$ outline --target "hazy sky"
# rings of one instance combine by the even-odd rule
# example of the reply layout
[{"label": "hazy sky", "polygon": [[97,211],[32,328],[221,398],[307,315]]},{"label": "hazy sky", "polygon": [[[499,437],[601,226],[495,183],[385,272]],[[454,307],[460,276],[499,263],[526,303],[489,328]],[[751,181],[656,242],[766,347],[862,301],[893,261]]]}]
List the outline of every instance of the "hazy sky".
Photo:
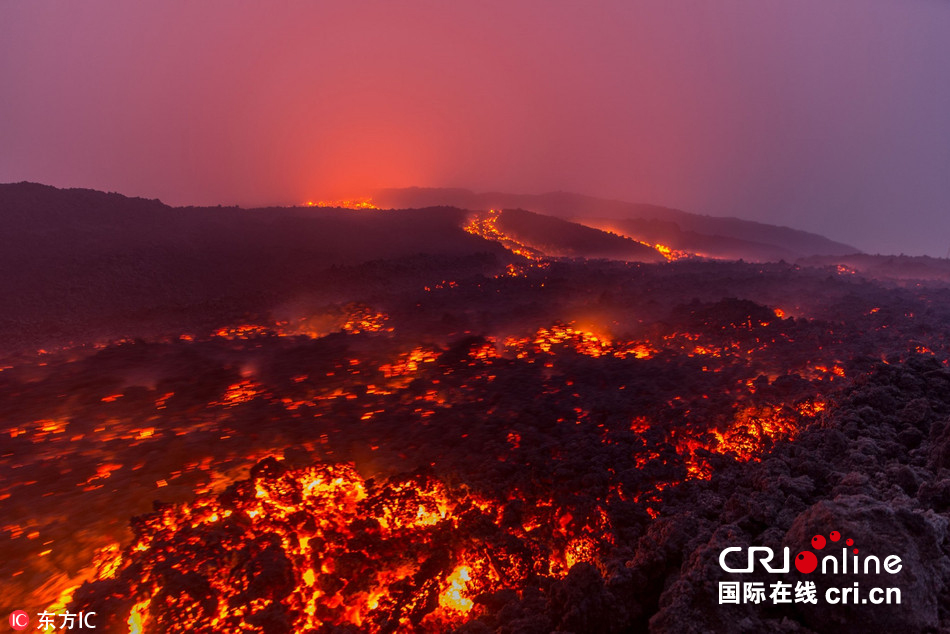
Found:
[{"label": "hazy sky", "polygon": [[59,186],[83,186],[161,199],[170,204],[293,203],[321,196],[351,195],[378,186],[428,185],[529,193],[562,190],[672,206],[712,215],[733,215],[812,230],[870,251],[945,256],[950,248],[950,3],[946,0],[675,0],[418,2],[364,1],[4,0],[0,3],[0,182],[31,180]]}]

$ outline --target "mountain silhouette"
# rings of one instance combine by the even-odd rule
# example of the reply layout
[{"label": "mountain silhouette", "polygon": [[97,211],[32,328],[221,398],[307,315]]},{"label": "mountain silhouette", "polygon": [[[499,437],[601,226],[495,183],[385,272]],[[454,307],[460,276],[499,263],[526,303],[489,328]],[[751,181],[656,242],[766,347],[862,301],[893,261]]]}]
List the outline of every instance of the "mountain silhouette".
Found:
[{"label": "mountain silhouette", "polygon": [[718,259],[744,259],[750,261],[788,261],[811,256],[834,256],[858,253],[858,249],[805,231],[735,218],[724,218],[700,215],[661,206],[623,202],[564,192],[529,195],[492,192],[478,193],[463,189],[441,188],[380,189],[372,194],[380,206],[406,208],[442,205],[478,210],[493,208],[518,208],[541,214],[559,217],[592,227],[610,231],[648,244],[661,244],[672,249]]}]

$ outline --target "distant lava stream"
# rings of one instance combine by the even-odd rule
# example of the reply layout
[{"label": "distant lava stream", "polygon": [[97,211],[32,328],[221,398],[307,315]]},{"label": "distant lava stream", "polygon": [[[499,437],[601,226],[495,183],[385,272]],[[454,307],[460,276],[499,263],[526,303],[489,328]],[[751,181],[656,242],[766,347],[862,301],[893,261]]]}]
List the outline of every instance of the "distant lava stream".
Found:
[{"label": "distant lava stream", "polygon": [[660,262],[671,257],[671,250],[661,245],[650,245],[619,235],[556,218],[519,209],[493,210],[474,213],[465,228],[469,233],[498,242],[514,253],[530,260],[539,260],[541,256],[602,258],[642,262]]}]

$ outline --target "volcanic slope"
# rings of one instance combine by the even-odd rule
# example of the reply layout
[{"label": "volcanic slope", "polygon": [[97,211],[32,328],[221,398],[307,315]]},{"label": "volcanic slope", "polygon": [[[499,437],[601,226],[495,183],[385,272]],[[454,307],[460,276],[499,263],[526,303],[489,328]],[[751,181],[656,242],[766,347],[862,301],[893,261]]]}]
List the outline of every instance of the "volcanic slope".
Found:
[{"label": "volcanic slope", "polygon": [[[0,280],[0,294],[6,299],[0,321],[0,344],[6,350],[175,332],[265,314],[288,302],[343,300],[374,280],[343,279],[330,269],[371,261],[415,257],[418,279],[434,284],[443,276],[480,266],[479,258],[492,257],[506,264],[514,257],[496,235],[481,235],[470,230],[472,213],[448,207],[395,211],[331,208],[172,208],[160,202],[82,189],[65,190],[29,183],[0,185],[0,263],[5,273]],[[503,224],[511,224],[523,241],[541,254],[654,261],[662,258],[655,250],[630,240],[552,218],[515,212],[504,214]]]},{"label": "volcanic slope", "polygon": [[606,230],[649,244],[661,244],[671,249],[719,259],[743,259],[747,261],[793,261],[801,257],[820,255],[846,255],[858,252],[856,248],[804,231],[734,218],[706,216],[654,205],[623,202],[564,192],[555,192],[538,195],[526,195],[502,193],[477,193],[463,189],[421,188],[379,190],[373,194],[379,205],[398,207],[423,207],[435,205],[448,205],[477,210],[494,208],[521,209],[562,218],[581,224]]}]

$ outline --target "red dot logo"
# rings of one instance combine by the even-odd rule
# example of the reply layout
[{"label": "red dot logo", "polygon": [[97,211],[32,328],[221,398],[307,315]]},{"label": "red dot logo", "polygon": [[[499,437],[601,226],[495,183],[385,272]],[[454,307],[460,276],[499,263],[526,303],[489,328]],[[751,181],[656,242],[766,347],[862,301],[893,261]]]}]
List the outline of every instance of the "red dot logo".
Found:
[{"label": "red dot logo", "polygon": [[817,568],[818,560],[815,554],[807,551],[802,551],[795,557],[795,566],[797,570],[805,574],[810,574]]},{"label": "red dot logo", "polygon": [[846,540],[846,544],[849,546],[851,546],[854,544],[854,540],[849,538],[849,539]]},{"label": "red dot logo", "polygon": [[811,543],[812,547],[818,550],[823,549],[826,544],[825,538],[821,535],[816,535],[812,538]]},{"label": "red dot logo", "polygon": [[24,610],[17,610],[10,614],[9,621],[11,626],[14,630],[21,631],[27,628],[29,624],[29,616]]},{"label": "red dot logo", "polygon": [[841,536],[839,531],[832,531],[829,536],[831,540],[831,541],[836,542],[840,540]]}]

